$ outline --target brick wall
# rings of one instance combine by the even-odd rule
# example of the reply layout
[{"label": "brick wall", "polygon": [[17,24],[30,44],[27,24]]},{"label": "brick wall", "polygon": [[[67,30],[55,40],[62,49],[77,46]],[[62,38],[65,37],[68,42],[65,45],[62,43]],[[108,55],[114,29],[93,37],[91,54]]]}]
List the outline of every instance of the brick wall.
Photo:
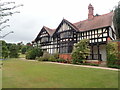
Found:
[{"label": "brick wall", "polygon": [[59,54],[59,58],[66,60],[67,60],[67,61],[69,64],[72,60],[71,54]]}]

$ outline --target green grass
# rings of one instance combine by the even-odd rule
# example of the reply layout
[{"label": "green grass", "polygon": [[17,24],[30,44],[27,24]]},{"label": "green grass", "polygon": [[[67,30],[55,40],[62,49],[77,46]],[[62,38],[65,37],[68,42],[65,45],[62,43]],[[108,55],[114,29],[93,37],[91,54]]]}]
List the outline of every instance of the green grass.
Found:
[{"label": "green grass", "polygon": [[3,88],[118,88],[118,72],[116,71],[109,70],[97,69],[81,67],[62,65],[48,63],[32,61],[25,61],[18,59],[13,59],[9,60],[3,61],[4,65],[3,66]]},{"label": "green grass", "polygon": [[25,58],[26,55],[25,54],[21,54],[20,52],[19,58]]}]

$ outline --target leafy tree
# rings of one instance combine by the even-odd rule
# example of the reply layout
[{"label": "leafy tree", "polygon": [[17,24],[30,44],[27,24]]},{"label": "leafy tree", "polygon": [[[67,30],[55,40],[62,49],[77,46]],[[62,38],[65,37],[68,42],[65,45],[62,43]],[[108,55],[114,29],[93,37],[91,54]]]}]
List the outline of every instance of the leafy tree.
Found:
[{"label": "leafy tree", "polygon": [[19,54],[19,52],[18,48],[16,44],[12,44],[9,50],[11,52],[9,54],[10,58],[18,58]]},{"label": "leafy tree", "polygon": [[109,65],[113,65],[117,63],[118,57],[118,46],[117,42],[109,42],[106,47],[107,51],[107,64]]},{"label": "leafy tree", "polygon": [[39,57],[43,55],[43,50],[42,52],[41,48],[35,47],[33,48],[28,50],[26,54],[26,59],[36,59],[34,58]]},{"label": "leafy tree", "polygon": [[17,43],[18,49],[20,53],[22,48],[23,43],[21,42],[19,43]]},{"label": "leafy tree", "polygon": [[22,46],[21,51],[22,54],[25,54],[27,50],[27,46]]},{"label": "leafy tree", "polygon": [[82,60],[86,59],[86,58],[90,53],[89,44],[89,40],[88,39],[84,39],[80,41],[74,45],[74,50],[73,48],[72,55],[73,63],[78,63],[76,62],[81,63],[82,63]]},{"label": "leafy tree", "polygon": [[117,39],[120,39],[120,4],[117,4],[119,5],[115,8],[114,13],[113,21],[115,28],[117,36]]},{"label": "leafy tree", "polygon": [[[7,46],[5,41],[1,40],[3,41],[0,41],[2,44],[2,51],[1,49],[2,53],[2,58],[7,58],[9,53]],[[0,53],[1,53],[1,52],[0,51]]]}]

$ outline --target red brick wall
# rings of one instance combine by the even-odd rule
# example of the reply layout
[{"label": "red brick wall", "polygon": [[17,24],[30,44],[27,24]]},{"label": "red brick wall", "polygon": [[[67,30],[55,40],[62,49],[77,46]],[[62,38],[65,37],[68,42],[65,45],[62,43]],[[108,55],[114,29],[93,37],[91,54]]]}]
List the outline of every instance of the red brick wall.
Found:
[{"label": "red brick wall", "polygon": [[72,61],[72,59],[71,54],[59,54],[59,58],[63,59],[67,61],[67,63],[71,63]]},{"label": "red brick wall", "polygon": [[71,54],[59,54],[59,58],[61,58],[67,60],[71,60],[72,59]]}]

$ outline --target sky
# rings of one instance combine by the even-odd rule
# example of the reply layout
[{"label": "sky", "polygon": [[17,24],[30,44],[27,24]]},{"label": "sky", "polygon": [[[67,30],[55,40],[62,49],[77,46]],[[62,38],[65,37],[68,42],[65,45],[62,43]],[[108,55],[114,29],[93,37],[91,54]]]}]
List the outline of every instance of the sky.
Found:
[{"label": "sky", "polygon": [[4,1],[15,1],[16,3],[16,5],[21,4],[25,5],[24,6],[14,9],[14,11],[20,11],[20,13],[6,17],[10,19],[6,24],[7,26],[9,23],[10,27],[6,27],[2,32],[3,35],[11,31],[14,31],[14,33],[12,33],[3,38],[7,43],[17,43],[22,42],[25,44],[34,40],[44,25],[52,29],[56,29],[62,20],[64,18],[73,23],[84,20],[88,18],[88,5],[91,3],[93,5],[94,9],[94,15],[98,14],[100,15],[108,13],[112,10],[114,9],[115,5],[117,5],[120,0],[1,0]]}]

